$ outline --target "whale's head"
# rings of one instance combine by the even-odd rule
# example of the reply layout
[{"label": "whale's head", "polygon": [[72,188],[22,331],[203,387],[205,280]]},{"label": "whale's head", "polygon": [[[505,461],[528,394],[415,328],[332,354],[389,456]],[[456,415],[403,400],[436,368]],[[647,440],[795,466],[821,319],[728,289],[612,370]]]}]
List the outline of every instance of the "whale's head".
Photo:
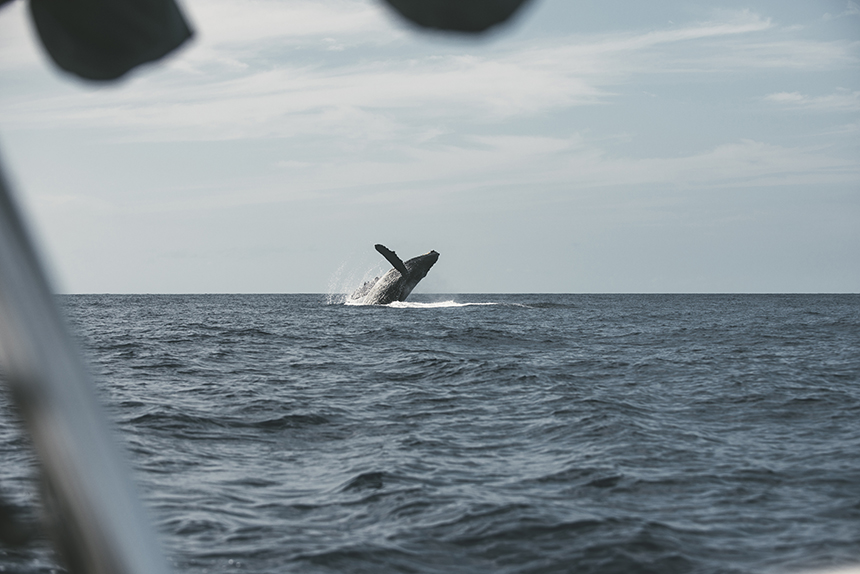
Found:
[{"label": "whale's head", "polygon": [[439,253],[434,250],[427,253],[414,258],[407,263],[411,275],[423,278],[434,264],[436,263],[439,257]]},{"label": "whale's head", "polygon": [[386,304],[396,301],[403,301],[407,298],[414,288],[427,274],[439,258],[439,253],[434,250],[404,262],[399,259],[396,254],[380,244],[376,244],[376,248],[394,267],[375,282],[369,291],[360,289],[353,294],[353,299],[358,298],[362,300],[363,304]]},{"label": "whale's head", "polygon": [[429,271],[437,261],[439,257],[439,253],[434,250],[406,261],[405,265],[409,271],[409,275],[406,279],[409,284],[413,287],[419,281],[425,277]]}]

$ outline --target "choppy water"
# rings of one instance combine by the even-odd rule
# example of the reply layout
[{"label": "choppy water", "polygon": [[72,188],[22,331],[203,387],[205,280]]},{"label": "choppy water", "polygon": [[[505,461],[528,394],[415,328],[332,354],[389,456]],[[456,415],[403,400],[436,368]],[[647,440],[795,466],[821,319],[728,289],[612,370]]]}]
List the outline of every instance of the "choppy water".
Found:
[{"label": "choppy water", "polygon": [[[771,295],[526,295],[412,296],[415,302],[386,307],[344,306],[319,295],[207,295],[203,296],[71,296],[60,298],[90,357],[104,401],[128,448],[139,484],[177,572],[428,573],[490,572],[667,573],[765,573],[860,564],[860,295]],[[35,500],[32,458],[0,395],[0,492],[16,506],[31,507]],[[52,569],[50,553],[38,542],[19,550],[0,549],[0,560],[6,571],[37,572]]]}]

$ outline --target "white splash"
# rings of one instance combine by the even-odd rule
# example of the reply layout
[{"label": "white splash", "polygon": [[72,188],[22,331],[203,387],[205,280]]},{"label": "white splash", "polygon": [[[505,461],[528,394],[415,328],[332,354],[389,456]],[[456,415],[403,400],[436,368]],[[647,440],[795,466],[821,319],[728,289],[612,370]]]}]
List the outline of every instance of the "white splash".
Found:
[{"label": "white splash", "polygon": [[498,303],[488,302],[479,302],[459,303],[452,300],[447,301],[431,302],[412,302],[408,301],[398,302],[393,302],[387,305],[387,307],[408,309],[412,308],[417,309],[448,308],[455,308],[473,306],[488,306],[495,305]]},{"label": "white splash", "polygon": [[330,305],[342,303],[346,300],[348,294],[342,293],[343,274],[346,263],[342,263],[334,273],[329,281],[326,298],[326,304]]},{"label": "white splash", "polygon": [[365,282],[382,275],[381,268],[381,264],[361,272],[354,269],[347,270],[347,262],[343,262],[333,274],[329,282],[326,297],[326,304],[331,305],[339,304],[352,305],[362,305],[361,299],[357,300],[350,299],[350,295],[360,286],[364,284]]}]

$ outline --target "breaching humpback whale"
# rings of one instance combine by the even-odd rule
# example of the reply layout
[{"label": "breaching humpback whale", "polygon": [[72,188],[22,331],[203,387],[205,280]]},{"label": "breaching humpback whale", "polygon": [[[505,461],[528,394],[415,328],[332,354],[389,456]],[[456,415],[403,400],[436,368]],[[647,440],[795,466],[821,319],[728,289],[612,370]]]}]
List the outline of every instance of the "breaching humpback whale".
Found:
[{"label": "breaching humpback whale", "polygon": [[374,248],[389,261],[394,268],[388,271],[385,275],[366,282],[349,297],[351,301],[367,305],[384,305],[396,301],[404,301],[416,286],[425,276],[438,259],[439,253],[434,250],[404,262],[392,251],[380,244],[376,244]]}]

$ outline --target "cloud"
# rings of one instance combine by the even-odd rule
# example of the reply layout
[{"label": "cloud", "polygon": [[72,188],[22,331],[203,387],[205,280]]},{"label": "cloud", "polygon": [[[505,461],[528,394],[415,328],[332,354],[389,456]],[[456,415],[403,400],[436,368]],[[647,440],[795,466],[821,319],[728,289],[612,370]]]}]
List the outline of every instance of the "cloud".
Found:
[{"label": "cloud", "polygon": [[142,72],[117,88],[80,90],[79,86],[35,97],[0,97],[0,119],[6,126],[25,129],[68,127],[106,130],[110,137],[144,141],[203,140],[320,136],[371,140],[409,134],[422,124],[422,132],[450,121],[462,127],[538,115],[578,106],[612,104],[619,87],[646,73],[699,73],[767,67],[819,68],[853,58],[853,47],[839,42],[764,41],[759,35],[775,30],[771,20],[748,11],[721,14],[721,20],[640,33],[539,38],[484,45],[478,50],[467,44],[439,47],[403,34],[376,3],[333,0],[325,2],[260,0],[247,3],[212,0],[188,6],[198,29],[198,40],[156,73]]},{"label": "cloud", "polygon": [[[614,154],[581,132],[565,137],[546,127],[525,135],[505,126],[575,107],[613,105],[624,86],[647,74],[713,74],[771,68],[793,70],[838,67],[856,60],[857,45],[846,42],[797,39],[768,19],[750,11],[722,12],[712,21],[643,32],[518,39],[495,44],[449,44],[439,47],[400,32],[376,3],[335,0],[324,2],[261,0],[245,3],[212,0],[191,6],[200,41],[155,73],[144,71],[118,87],[81,89],[76,83],[39,95],[0,95],[0,119],[6,129],[84,130],[105,140],[147,142],[279,139],[285,155],[271,164],[278,175],[258,191],[226,192],[223,202],[267,202],[286,196],[281,182],[288,176],[291,197],[361,188],[361,201],[391,201],[393,186],[457,193],[480,188],[537,185],[583,189],[611,186],[672,185],[691,188],[857,181],[858,165],[814,149],[789,147],[745,139],[674,157],[632,157]],[[860,92],[840,90],[824,97],[784,91],[766,96],[765,101],[788,109],[855,111],[860,109]],[[480,135],[488,125],[509,135]]]},{"label": "cloud", "polygon": [[257,0],[249,2],[232,2],[228,0],[204,0],[186,5],[196,32],[195,46],[171,66],[188,71],[202,73],[207,70],[223,68],[245,69],[262,62],[277,62],[289,58],[290,52],[298,48],[314,48],[328,50],[337,50],[356,43],[384,44],[393,41],[402,34],[390,22],[375,0],[332,0],[320,1],[298,0],[286,2],[275,0]]},{"label": "cloud", "polygon": [[783,92],[771,94],[765,97],[767,101],[788,109],[801,109],[819,112],[851,112],[860,111],[860,91],[852,91],[845,89],[841,89],[832,94],[821,96],[811,96],[795,92]]},{"label": "cloud", "polygon": [[852,0],[848,0],[846,3],[846,10],[836,16],[826,12],[822,18],[826,21],[846,17],[856,16],[860,15],[860,7],[857,3]]},{"label": "cloud", "polygon": [[[353,155],[331,156],[301,161],[287,157],[275,163],[274,173],[256,178],[254,188],[201,188],[207,208],[228,209],[240,206],[319,201],[334,205],[367,204],[399,206],[411,210],[410,205],[504,204],[510,209],[517,205],[574,201],[583,194],[615,187],[665,195],[668,190],[698,191],[720,189],[774,188],[787,186],[856,184],[860,179],[860,162],[853,158],[836,158],[815,147],[787,147],[748,139],[720,145],[699,152],[675,157],[655,156],[640,158],[614,153],[579,133],[565,138],[541,136],[469,136],[459,145],[410,145],[395,155],[373,153],[370,159]],[[199,210],[200,200],[188,193],[158,202],[157,210]]]}]

